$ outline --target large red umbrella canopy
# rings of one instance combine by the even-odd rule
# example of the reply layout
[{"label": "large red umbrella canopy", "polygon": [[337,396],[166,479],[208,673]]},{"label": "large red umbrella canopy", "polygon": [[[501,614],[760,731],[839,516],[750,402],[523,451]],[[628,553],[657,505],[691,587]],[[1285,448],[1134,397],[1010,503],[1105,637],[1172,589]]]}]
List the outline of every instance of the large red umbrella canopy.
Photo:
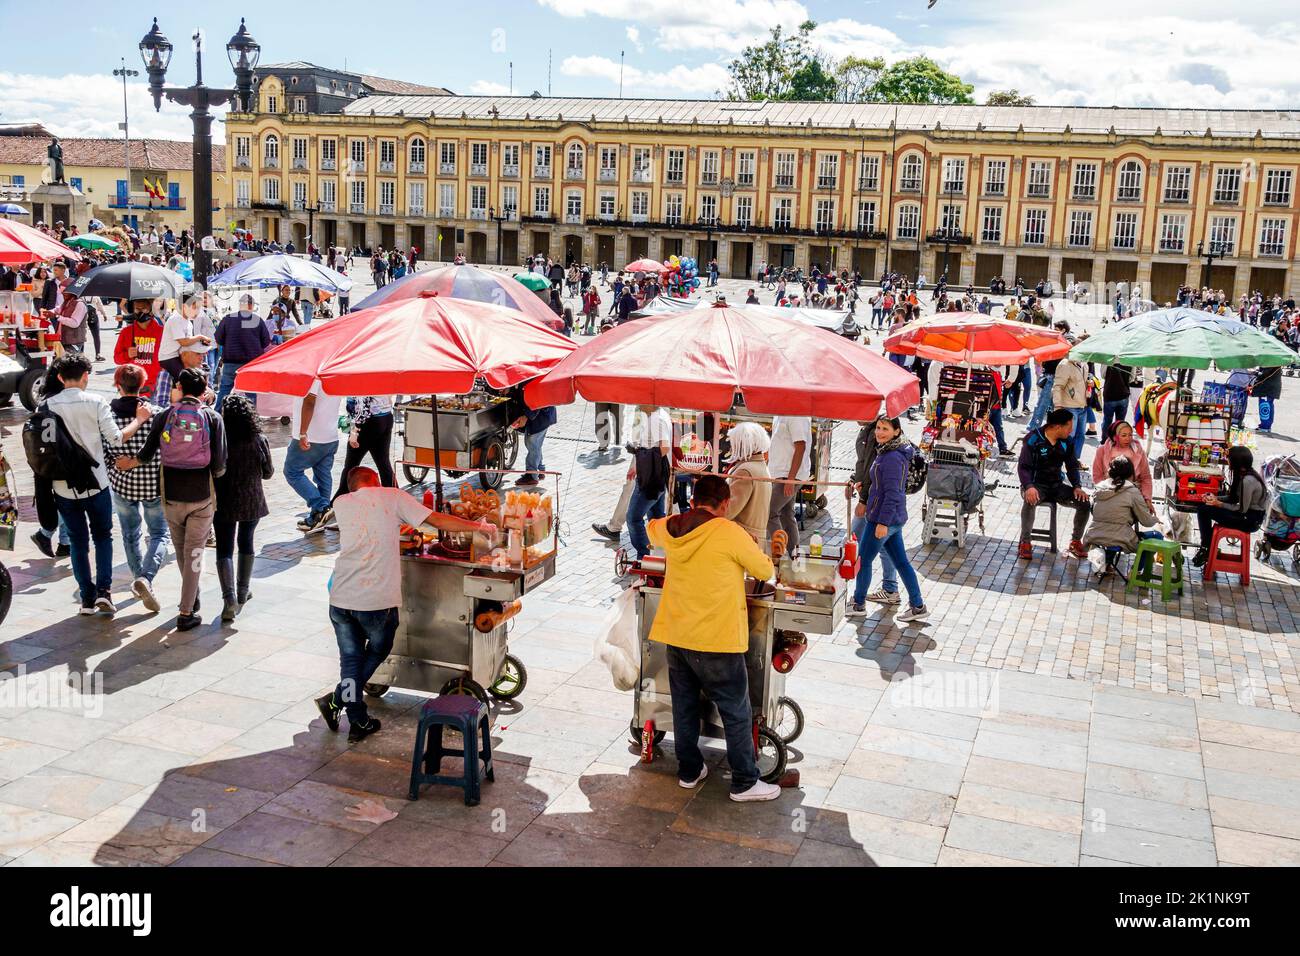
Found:
[{"label": "large red umbrella canopy", "polygon": [[912,374],[862,346],[814,326],[737,307],[712,307],[628,322],[588,342],[526,388],[525,399],[531,407],[571,403],[577,394],[590,401],[658,405],[706,411],[725,411],[732,406],[736,392],[742,393],[746,407],[752,412],[867,421],[884,411],[893,417],[919,402],[919,382]]},{"label": "large red umbrella canopy", "polygon": [[346,315],[299,335],[239,368],[235,384],[239,390],[304,396],[317,378],[330,395],[457,394],[471,391],[480,376],[493,388],[506,388],[538,376],[555,365],[576,347],[571,340],[542,326],[521,319],[516,311],[500,306],[426,294],[413,299],[404,299]]},{"label": "large red umbrella canopy", "polygon": [[536,293],[509,275],[478,268],[469,264],[440,266],[409,274],[378,289],[355,306],[355,310],[367,309],[384,303],[417,297],[423,292],[435,292],[440,296],[495,304],[515,310],[525,316],[554,329],[558,318]]},{"label": "large red umbrella canopy", "polygon": [[885,339],[885,351],[946,363],[976,365],[1023,365],[1033,359],[1039,362],[1062,359],[1072,347],[1063,334],[1052,329],[974,312],[942,313],[911,322]]},{"label": "large red umbrella canopy", "polygon": [[19,265],[62,258],[77,260],[81,258],[77,252],[38,230],[17,221],[0,219],[0,263],[8,265]]},{"label": "large red umbrella canopy", "polygon": [[663,273],[670,270],[661,263],[647,258],[642,258],[629,263],[625,267],[624,271],[636,273],[639,272],[645,273],[649,272],[658,273]]}]

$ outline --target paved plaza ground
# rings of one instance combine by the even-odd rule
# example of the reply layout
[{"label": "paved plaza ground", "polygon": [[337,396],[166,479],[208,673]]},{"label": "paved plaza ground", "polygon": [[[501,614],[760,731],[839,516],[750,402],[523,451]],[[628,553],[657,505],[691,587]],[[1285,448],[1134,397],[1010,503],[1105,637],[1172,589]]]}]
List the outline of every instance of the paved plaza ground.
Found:
[{"label": "paved plaza ground", "polygon": [[[420,695],[393,691],[372,707],[385,729],[357,745],[327,730],[311,701],[337,680],[337,654],[324,591],[338,540],[333,530],[305,539],[293,527],[303,507],[279,474],[266,485],[272,514],[258,527],[254,598],[232,626],[210,621],[186,634],[173,631],[174,613],[150,614],[133,599],[119,548],[117,617],[78,618],[69,562],[47,560],[26,540],[36,521],[26,501],[16,552],[4,556],[16,586],[12,610],[0,629],[0,669],[46,687],[102,674],[102,713],[94,716],[0,696],[0,864],[207,865],[763,864],[768,865],[1300,865],[1300,576],[1289,563],[1255,564],[1249,589],[1228,576],[1206,585],[1195,574],[1181,600],[1128,594],[1113,577],[1099,585],[1090,564],[1040,550],[1030,563],[1016,559],[1018,504],[1013,462],[995,465],[985,531],[972,533],[965,548],[919,544],[919,498],[911,499],[907,540],[932,615],[927,626],[901,629],[883,611],[818,638],[787,681],[787,693],[802,704],[808,727],[790,750],[802,784],[768,804],[732,805],[719,746],[709,751],[714,770],[698,793],[677,788],[671,751],[647,766],[627,738],[632,695],[618,692],[592,650],[610,602],[620,590],[612,546],[589,529],[609,517],[628,461],[596,455],[590,405],[564,407],[546,445],[546,466],[561,473],[562,543],[556,577],[526,599],[509,641],[530,676],[521,698],[492,709],[496,778],[473,809],[450,787],[429,788],[416,803],[405,799]],[[1300,378],[1287,378],[1275,436],[1259,439],[1259,456],[1300,450]],[[20,444],[21,408],[0,412],[5,451],[30,488]],[[856,426],[836,429],[832,479],[848,478]],[[176,604],[180,575],[169,565],[156,582],[165,611]],[[201,595],[207,617],[221,604],[210,565]],[[820,520],[831,541],[844,532],[839,502]],[[277,423],[267,429],[280,467],[289,431]],[[112,366],[97,366],[93,389],[109,392]],[[743,302],[745,283],[722,282],[731,302]],[[1087,328],[1099,320],[1082,307],[1069,317]],[[369,289],[359,261],[354,302]],[[1024,432],[1020,419],[1008,421],[1009,441]]]}]

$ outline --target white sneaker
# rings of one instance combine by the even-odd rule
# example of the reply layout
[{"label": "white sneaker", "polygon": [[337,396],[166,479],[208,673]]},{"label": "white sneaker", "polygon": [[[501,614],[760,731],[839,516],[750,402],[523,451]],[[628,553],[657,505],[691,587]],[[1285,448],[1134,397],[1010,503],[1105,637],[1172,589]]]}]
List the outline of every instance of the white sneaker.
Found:
[{"label": "white sneaker", "polygon": [[845,617],[853,619],[860,618],[865,618],[867,615],[865,604],[860,604],[849,600],[846,610]]},{"label": "white sneaker", "polygon": [[748,789],[739,793],[729,793],[729,799],[735,802],[749,802],[768,801],[776,799],[781,794],[781,788],[777,785],[764,782],[760,778]]},{"label": "white sneaker", "polygon": [[692,781],[678,779],[678,783],[681,788],[689,790],[693,790],[697,788],[699,784],[703,782],[708,774],[708,767],[706,763],[702,768],[698,776]]},{"label": "white sneaker", "polygon": [[891,592],[880,588],[866,595],[867,600],[884,605],[899,605],[901,600],[898,591]]},{"label": "white sneaker", "polygon": [[929,612],[927,607],[923,605],[919,607],[910,607],[903,612],[895,617],[896,621],[905,623],[914,622],[921,622],[927,620],[929,616]]},{"label": "white sneaker", "polygon": [[148,581],[142,577],[135,579],[132,588],[133,592],[145,607],[152,612],[156,613],[160,611],[160,605]]}]

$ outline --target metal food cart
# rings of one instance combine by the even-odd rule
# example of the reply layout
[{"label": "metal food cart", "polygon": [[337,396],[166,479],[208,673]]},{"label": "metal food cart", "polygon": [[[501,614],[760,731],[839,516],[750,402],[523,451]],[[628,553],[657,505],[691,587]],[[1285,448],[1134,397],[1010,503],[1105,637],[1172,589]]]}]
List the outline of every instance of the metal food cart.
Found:
[{"label": "metal food cart", "polygon": [[[806,634],[832,634],[844,619],[847,581],[838,574],[842,552],[825,546],[821,557],[783,558],[779,563],[776,583],[746,580],[750,640],[746,658],[751,706],[754,717],[755,752],[761,779],[776,783],[786,770],[788,744],[796,740],[804,728],[804,716],[799,705],[785,694],[785,677],[807,647]],[[639,666],[630,731],[631,741],[640,745],[643,761],[653,761],[656,747],[672,727],[672,703],[667,660],[667,645],[649,639],[663,591],[663,559],[652,557],[641,562],[636,572],[645,579],[638,587],[636,602],[638,629]],[[723,739],[725,735],[716,707],[704,697],[701,702],[701,737]]]},{"label": "metal food cart", "polygon": [[7,401],[8,397],[16,393],[23,406],[29,411],[34,411],[39,402],[41,381],[50,362],[56,354],[52,343],[57,341],[57,335],[47,332],[48,324],[40,316],[29,291],[0,291],[0,346],[6,360],[0,364],[0,395]]},{"label": "metal food cart", "polygon": [[396,406],[403,414],[403,473],[410,484],[422,484],[435,461],[454,479],[471,470],[479,470],[478,481],[484,489],[500,487],[503,471],[513,468],[518,452],[518,432],[509,427],[509,399],[486,391],[478,391],[462,396],[444,397],[437,400],[436,423],[438,437],[437,448],[434,441],[435,415],[432,398],[420,398]]}]

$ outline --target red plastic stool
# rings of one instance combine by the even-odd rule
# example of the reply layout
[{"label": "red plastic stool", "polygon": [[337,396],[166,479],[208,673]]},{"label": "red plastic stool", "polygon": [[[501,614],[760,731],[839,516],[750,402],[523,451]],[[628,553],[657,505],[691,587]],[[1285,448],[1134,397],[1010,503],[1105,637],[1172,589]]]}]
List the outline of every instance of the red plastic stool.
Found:
[{"label": "red plastic stool", "polygon": [[[1222,526],[1215,525],[1209,547],[1209,556],[1203,570],[1203,580],[1208,581],[1212,580],[1216,572],[1220,572],[1240,575],[1242,586],[1248,586],[1250,582],[1251,535],[1247,532]],[[1219,548],[1220,542],[1224,539],[1237,542],[1241,553],[1222,552]]]}]

